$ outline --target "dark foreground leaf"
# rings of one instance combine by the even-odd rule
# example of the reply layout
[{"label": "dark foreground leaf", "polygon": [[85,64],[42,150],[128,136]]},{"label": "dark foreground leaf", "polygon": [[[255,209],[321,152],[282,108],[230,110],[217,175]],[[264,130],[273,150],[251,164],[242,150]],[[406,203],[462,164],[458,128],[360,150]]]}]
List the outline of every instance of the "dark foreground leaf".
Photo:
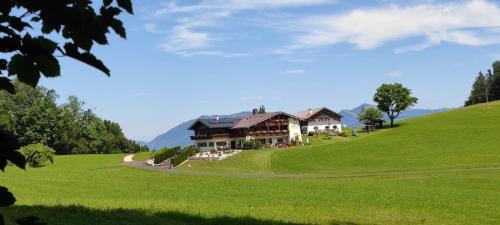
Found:
[{"label": "dark foreground leaf", "polygon": [[8,191],[8,190],[6,187],[0,186],[0,207],[5,207],[10,206],[14,204],[16,200],[12,193]]},{"label": "dark foreground leaf", "polygon": [[133,14],[133,11],[132,4],[131,0],[117,0],[118,6],[119,6],[127,11],[128,13]]}]

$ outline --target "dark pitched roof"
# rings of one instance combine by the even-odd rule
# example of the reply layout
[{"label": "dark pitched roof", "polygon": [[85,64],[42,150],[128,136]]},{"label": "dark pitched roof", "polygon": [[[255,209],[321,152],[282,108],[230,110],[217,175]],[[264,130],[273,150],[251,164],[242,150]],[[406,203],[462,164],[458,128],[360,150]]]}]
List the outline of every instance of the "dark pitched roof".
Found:
[{"label": "dark pitched roof", "polygon": [[283,114],[293,118],[298,119],[300,119],[292,115],[282,112],[272,112],[268,113],[261,113],[244,117],[233,126],[232,129],[247,128],[248,128],[259,123],[271,118],[277,115]]},{"label": "dark pitched roof", "polygon": [[198,118],[189,128],[189,130],[192,130],[194,125],[198,123],[200,123],[208,127],[209,128],[230,128],[234,126],[241,118]]},{"label": "dark pitched roof", "polygon": [[295,114],[294,115],[302,120],[306,120],[312,117],[318,113],[324,110],[327,110],[334,113],[335,114],[341,117],[343,117],[343,116],[325,107],[321,107],[321,108],[310,109],[311,112],[309,112],[309,109],[304,111],[299,112]]}]

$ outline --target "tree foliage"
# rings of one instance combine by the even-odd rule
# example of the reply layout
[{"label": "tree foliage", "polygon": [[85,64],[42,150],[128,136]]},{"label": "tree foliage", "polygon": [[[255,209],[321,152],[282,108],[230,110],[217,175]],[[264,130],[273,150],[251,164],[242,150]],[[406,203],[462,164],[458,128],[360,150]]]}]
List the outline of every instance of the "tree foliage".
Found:
[{"label": "tree foliage", "polygon": [[20,148],[20,152],[25,156],[26,160],[27,163],[32,167],[39,167],[43,166],[48,162],[53,163],[53,160],[55,156],[55,151],[51,148],[42,144],[29,144],[31,145],[24,146]]},{"label": "tree foliage", "polygon": [[[46,77],[55,77],[60,75],[60,66],[56,54],[72,58],[89,65],[110,76],[110,70],[91,52],[94,44],[104,45],[109,44],[107,34],[112,30],[122,38],[126,38],[126,33],[122,23],[117,17],[123,10],[133,14],[131,0],[117,0],[114,6],[112,0],[104,0],[98,11],[94,9],[91,0],[63,0],[41,1],[15,0],[3,0],[0,4],[0,51],[11,58],[0,58],[0,73],[15,76],[22,82],[35,87],[42,75]],[[5,90],[13,93],[13,85],[8,77],[2,76],[0,80],[0,90]],[[29,32],[35,28],[40,28],[40,32],[33,32],[42,35],[32,36]],[[61,40],[59,44],[56,40]]]},{"label": "tree foliage", "polygon": [[0,92],[0,113],[0,123],[5,131],[14,135],[17,142],[22,146],[32,144],[41,144],[46,145],[54,149],[57,154],[69,154],[110,153],[123,152],[127,153],[131,152],[148,151],[147,147],[141,146],[133,141],[128,140],[124,135],[119,124],[115,122],[101,119],[90,109],[85,109],[85,103],[74,96],[70,96],[66,102],[61,105],[57,105],[56,101],[58,97],[55,91],[41,87],[33,88],[18,81],[13,81],[16,91],[15,95],[4,92]]},{"label": "tree foliage", "polygon": [[[94,9],[96,5],[90,0],[52,0],[48,1],[22,0],[1,0],[0,5],[0,64],[0,92],[5,91],[12,94],[16,91],[11,78],[15,77],[20,81],[33,87],[37,85],[41,76],[50,77],[61,76],[60,67],[57,56],[66,56],[72,58],[96,68],[109,76],[111,71],[91,52],[94,44],[104,45],[108,44],[107,34],[112,30],[123,39],[127,36],[122,22],[117,17],[124,10],[129,13],[133,13],[131,0],[103,0],[98,11]],[[17,142],[18,137],[8,131],[18,128],[2,126],[0,130],[0,169],[4,170],[7,159],[23,169],[25,164],[24,157],[17,150],[19,146]],[[57,139],[51,139],[50,128],[57,125],[53,124],[39,124],[40,128],[48,128],[49,130],[41,132],[37,127],[31,125],[31,129],[23,132],[28,135],[23,142],[30,142],[35,139],[44,140],[55,143]],[[0,186],[0,200],[8,197],[11,193]],[[9,114],[2,114],[1,125],[8,119]],[[33,121],[22,121],[14,124],[26,124]],[[0,224],[4,223],[0,214]],[[35,115],[25,117],[33,119]],[[26,111],[26,115],[34,113]]]},{"label": "tree foliage", "polygon": [[489,94],[490,92],[490,100],[500,100],[500,61],[495,61],[492,66],[493,68],[493,73],[491,77],[491,81],[490,89]]},{"label": "tree foliage", "polygon": [[177,150],[181,149],[180,145],[175,147],[171,148],[167,148],[165,147],[161,149],[156,152],[153,158],[155,164],[158,164],[176,155]]},{"label": "tree foliage", "polygon": [[266,110],[264,105],[261,105],[259,108],[258,113],[261,114],[266,113]]},{"label": "tree foliage", "polygon": [[242,145],[242,149],[247,150],[256,149],[260,149],[262,146],[261,142],[254,140],[248,140],[244,141]]},{"label": "tree foliage", "polygon": [[500,61],[496,61],[492,64],[493,70],[488,69],[486,74],[483,74],[483,72],[479,72],[477,77],[473,84],[468,100],[463,104],[466,106],[483,103],[490,101],[500,100]]},{"label": "tree foliage", "polygon": [[472,89],[469,98],[465,103],[465,106],[467,106],[486,102],[487,98],[488,99],[489,95],[488,90],[489,92],[490,86],[487,80],[491,80],[491,75],[490,73],[485,76],[482,72],[479,72],[477,77],[472,87]]},{"label": "tree foliage", "polygon": [[379,120],[383,119],[383,112],[376,108],[367,108],[369,109],[364,109],[357,117],[359,121],[363,122],[365,124],[373,124]]},{"label": "tree foliage", "polygon": [[383,84],[378,88],[376,93],[373,98],[376,103],[379,110],[386,113],[391,121],[391,128],[394,124],[394,119],[398,117],[401,112],[412,106],[417,103],[418,99],[412,96],[412,91],[401,84],[397,83],[392,84]]},{"label": "tree foliage", "polygon": [[175,167],[176,167],[181,164],[185,161],[191,156],[192,156],[198,152],[200,151],[196,148],[192,146],[191,146],[187,148],[186,147],[185,151],[179,154],[177,154],[173,157],[171,159],[171,165]]}]

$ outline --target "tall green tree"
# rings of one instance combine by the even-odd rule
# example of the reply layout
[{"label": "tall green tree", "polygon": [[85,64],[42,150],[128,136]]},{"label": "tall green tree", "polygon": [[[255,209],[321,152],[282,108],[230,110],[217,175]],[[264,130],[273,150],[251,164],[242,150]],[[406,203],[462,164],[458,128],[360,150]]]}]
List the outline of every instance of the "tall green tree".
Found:
[{"label": "tall green tree", "polygon": [[473,85],[472,88],[469,98],[465,103],[465,106],[467,106],[486,102],[488,98],[489,93],[488,92],[490,88],[488,84],[488,80],[492,79],[486,76],[481,72],[479,72]]},{"label": "tall green tree", "polygon": [[266,111],[266,110],[264,105],[261,105],[259,108],[258,113],[262,114],[267,112]]},{"label": "tall green tree", "polygon": [[[123,24],[117,17],[124,10],[129,13],[133,13],[131,0],[103,0],[99,10],[93,9],[96,5],[90,0],[53,0],[49,1],[7,0],[1,0],[0,5],[0,63],[0,91],[15,92],[15,88],[11,78],[15,77],[20,81],[35,87],[42,75],[46,77],[55,77],[61,75],[59,62],[56,55],[69,57],[98,69],[109,76],[110,70],[91,52],[94,44],[104,45],[108,44],[107,34],[112,30],[121,37],[125,38],[126,34]],[[15,140],[14,135],[3,128],[0,132],[0,171],[6,167],[7,160],[24,169],[26,161],[23,155],[17,151],[19,145]],[[0,206],[8,206],[14,203],[15,199],[8,189],[0,186]],[[3,224],[3,219],[0,214],[0,224]],[[5,122],[4,118],[0,119]]]},{"label": "tall green tree", "polygon": [[394,120],[399,116],[399,114],[403,111],[412,106],[418,102],[418,98],[414,97],[411,90],[398,83],[392,84],[383,84],[378,88],[376,93],[373,99],[377,104],[378,109],[386,113],[389,118],[391,122],[391,128],[394,124]]},{"label": "tall green tree", "polygon": [[486,100],[487,102],[493,100],[492,97],[492,92],[493,78],[493,74],[491,69],[488,69],[487,72],[486,77],[487,89]]},{"label": "tall green tree", "polygon": [[500,61],[495,61],[492,66],[493,68],[493,74],[491,79],[490,92],[491,100],[500,100]]},{"label": "tall green tree", "polygon": [[57,95],[54,90],[49,90],[41,87],[33,88],[18,81],[14,81],[16,92],[15,94],[9,94],[5,92],[0,92],[0,102],[5,103],[0,105],[0,113],[3,115],[2,120],[6,127],[4,128],[16,136],[21,145],[25,145],[35,143],[41,143],[51,145],[55,143],[59,138],[58,127],[58,119],[60,115],[60,111],[55,102]]}]

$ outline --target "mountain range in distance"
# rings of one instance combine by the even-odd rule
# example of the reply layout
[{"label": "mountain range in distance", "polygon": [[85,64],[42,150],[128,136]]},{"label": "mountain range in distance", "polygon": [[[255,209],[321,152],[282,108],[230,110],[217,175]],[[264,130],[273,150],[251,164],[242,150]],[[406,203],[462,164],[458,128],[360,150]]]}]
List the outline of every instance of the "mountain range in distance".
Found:
[{"label": "mountain range in distance", "polygon": [[[156,150],[164,147],[187,146],[193,144],[190,138],[193,134],[193,131],[187,129],[197,120],[193,119],[182,123],[158,136],[149,142],[138,142],[142,144],[146,144],[149,148]],[[341,123],[349,127],[356,127],[361,125],[356,116],[365,109],[377,107],[375,105],[367,104],[363,104],[350,110],[342,110],[338,113],[343,116]],[[439,109],[410,109],[403,112],[399,115],[397,119],[402,119],[416,117],[449,110],[449,108],[441,108]],[[204,115],[199,118],[214,118],[216,117],[233,118],[251,115],[251,112],[242,112],[228,115],[214,115],[210,116]],[[388,120],[387,115],[385,115],[385,120]]]},{"label": "mountain range in distance", "polygon": [[[164,147],[187,146],[192,144],[191,138],[189,137],[193,135],[193,131],[187,129],[198,119],[193,119],[182,123],[162,134],[156,137],[151,141],[147,142],[147,146],[152,149],[159,149]],[[242,112],[229,115],[215,115],[209,116],[205,115],[198,118],[214,118],[218,116],[222,118],[222,117],[227,118],[233,118],[246,116],[253,114],[250,112]]]}]

